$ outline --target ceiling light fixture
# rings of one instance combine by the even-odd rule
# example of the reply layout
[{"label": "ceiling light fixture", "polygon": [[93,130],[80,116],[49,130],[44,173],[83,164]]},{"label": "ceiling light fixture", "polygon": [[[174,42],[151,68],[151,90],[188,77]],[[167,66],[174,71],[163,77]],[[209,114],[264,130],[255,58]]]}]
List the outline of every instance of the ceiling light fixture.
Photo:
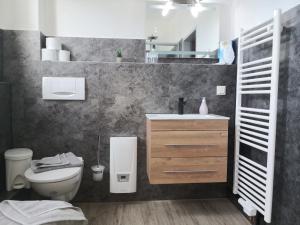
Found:
[{"label": "ceiling light fixture", "polygon": [[196,0],[196,1],[192,6],[190,9],[190,11],[193,17],[196,18],[198,17],[199,13],[207,9],[207,8],[202,6],[199,1],[200,0]]},{"label": "ceiling light fixture", "polygon": [[172,9],[174,9],[173,2],[170,0],[163,6],[162,15],[163,17],[164,15],[164,17],[168,15],[169,11]]}]

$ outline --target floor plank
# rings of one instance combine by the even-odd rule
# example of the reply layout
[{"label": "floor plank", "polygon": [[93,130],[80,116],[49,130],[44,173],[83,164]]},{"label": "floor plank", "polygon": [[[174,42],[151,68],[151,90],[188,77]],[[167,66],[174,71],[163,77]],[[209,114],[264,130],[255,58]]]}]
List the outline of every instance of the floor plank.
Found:
[{"label": "floor plank", "polygon": [[239,211],[228,199],[213,199],[211,200],[180,200],[154,201],[132,202],[106,203],[78,203],[77,206],[81,208],[86,216],[89,220],[89,225],[250,225],[246,218]]}]

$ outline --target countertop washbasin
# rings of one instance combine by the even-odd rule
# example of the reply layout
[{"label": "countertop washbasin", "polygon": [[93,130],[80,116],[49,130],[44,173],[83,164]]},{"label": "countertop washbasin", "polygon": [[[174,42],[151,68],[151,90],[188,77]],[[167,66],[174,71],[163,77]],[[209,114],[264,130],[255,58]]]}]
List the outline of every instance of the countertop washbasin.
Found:
[{"label": "countertop washbasin", "polygon": [[228,120],[231,118],[218,115],[210,114],[206,115],[194,114],[185,114],[181,115],[177,114],[146,114],[147,119],[152,120]]}]

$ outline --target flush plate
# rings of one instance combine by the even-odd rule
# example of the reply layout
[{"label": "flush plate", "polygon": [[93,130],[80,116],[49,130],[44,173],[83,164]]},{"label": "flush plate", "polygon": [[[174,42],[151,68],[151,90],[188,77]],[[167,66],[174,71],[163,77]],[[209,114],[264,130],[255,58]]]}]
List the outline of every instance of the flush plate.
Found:
[{"label": "flush plate", "polygon": [[85,100],[85,78],[81,77],[43,77],[43,81],[42,90],[43,99],[48,100]]}]

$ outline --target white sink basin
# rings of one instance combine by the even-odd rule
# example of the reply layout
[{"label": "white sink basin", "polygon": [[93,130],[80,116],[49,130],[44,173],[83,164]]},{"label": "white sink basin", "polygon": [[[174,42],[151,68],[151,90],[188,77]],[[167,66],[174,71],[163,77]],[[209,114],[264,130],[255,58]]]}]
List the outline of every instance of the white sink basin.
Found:
[{"label": "white sink basin", "polygon": [[228,120],[231,118],[218,115],[210,114],[206,115],[194,114],[185,114],[181,115],[177,114],[146,114],[147,119],[152,120],[214,120],[218,119],[223,120]]}]

